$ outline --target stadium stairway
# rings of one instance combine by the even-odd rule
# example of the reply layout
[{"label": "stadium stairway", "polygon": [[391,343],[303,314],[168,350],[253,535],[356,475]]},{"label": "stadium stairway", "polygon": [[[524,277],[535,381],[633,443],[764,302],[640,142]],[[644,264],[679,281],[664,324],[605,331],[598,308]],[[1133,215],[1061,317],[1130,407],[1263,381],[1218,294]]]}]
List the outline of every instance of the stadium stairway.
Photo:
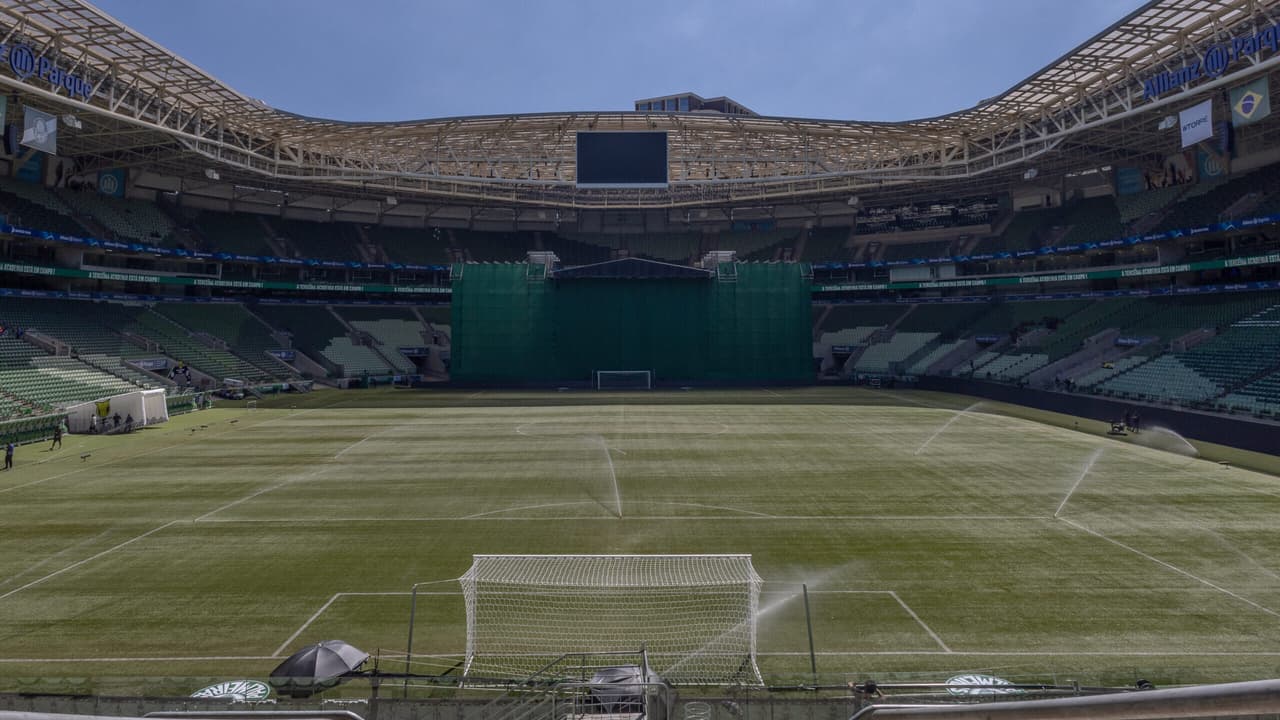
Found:
[{"label": "stadium stairway", "polygon": [[335,313],[355,331],[372,339],[373,343],[370,347],[391,367],[403,374],[417,373],[417,367],[413,361],[398,351],[399,347],[424,347],[430,344],[431,332],[413,309],[401,307],[374,307],[359,306],[335,308]]},{"label": "stadium stairway", "polygon": [[217,380],[236,379],[248,383],[272,381],[276,379],[270,374],[223,348],[213,347],[196,333],[153,309],[146,309],[138,314],[131,323],[118,329],[132,332],[155,343],[166,356],[186,363],[193,368]]},{"label": "stadium stairway", "polygon": [[917,357],[938,337],[938,333],[928,332],[892,332],[885,341],[869,345],[853,365],[853,370],[860,374],[886,374],[898,372],[900,367],[911,362],[913,357]]},{"label": "stadium stairway", "polygon": [[287,366],[268,354],[272,350],[286,349],[273,335],[272,329],[238,303],[161,303],[153,307],[154,311],[194,333],[203,333],[217,340],[224,345],[226,350],[255,368],[266,378],[278,380],[292,379],[297,375]]},{"label": "stadium stairway", "polygon": [[447,346],[451,345],[451,306],[415,306],[413,310],[415,314],[422,323],[427,326],[433,344]]}]

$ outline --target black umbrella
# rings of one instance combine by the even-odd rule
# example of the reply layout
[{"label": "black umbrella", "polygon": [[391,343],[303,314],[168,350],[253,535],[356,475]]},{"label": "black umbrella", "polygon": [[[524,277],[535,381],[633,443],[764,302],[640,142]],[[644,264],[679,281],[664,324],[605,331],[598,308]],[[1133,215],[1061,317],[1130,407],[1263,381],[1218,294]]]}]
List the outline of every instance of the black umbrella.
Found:
[{"label": "black umbrella", "polygon": [[327,640],[304,648],[288,658],[270,673],[269,682],[278,692],[296,697],[307,697],[324,689],[335,686],[347,675],[356,670],[369,658],[368,654],[340,640]]},{"label": "black umbrella", "polygon": [[641,667],[634,665],[599,668],[589,682],[590,695],[605,713],[615,714],[644,712],[644,693],[646,684],[659,684],[664,681],[650,670],[647,676]]}]

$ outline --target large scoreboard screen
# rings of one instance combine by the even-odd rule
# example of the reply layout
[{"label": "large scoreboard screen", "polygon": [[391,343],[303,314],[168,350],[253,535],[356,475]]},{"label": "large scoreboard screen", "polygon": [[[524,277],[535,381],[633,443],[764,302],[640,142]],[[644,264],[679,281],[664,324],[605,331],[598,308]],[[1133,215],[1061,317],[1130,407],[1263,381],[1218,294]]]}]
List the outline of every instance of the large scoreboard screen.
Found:
[{"label": "large scoreboard screen", "polygon": [[668,141],[666,132],[601,132],[577,132],[577,183],[578,187],[629,188],[668,187]]}]

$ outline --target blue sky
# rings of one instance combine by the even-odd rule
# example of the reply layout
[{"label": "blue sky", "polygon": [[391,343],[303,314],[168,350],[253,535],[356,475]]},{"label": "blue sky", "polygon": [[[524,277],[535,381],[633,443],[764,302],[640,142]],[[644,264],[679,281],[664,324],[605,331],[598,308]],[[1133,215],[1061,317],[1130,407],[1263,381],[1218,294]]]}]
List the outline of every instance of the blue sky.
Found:
[{"label": "blue sky", "polygon": [[409,0],[97,0],[96,5],[239,91],[291,112],[334,119],[384,121],[481,114],[630,109],[634,99],[690,91],[706,96],[727,95],[764,115],[863,120],[908,120],[964,109],[1015,84],[1141,5],[1137,0],[655,0],[636,4],[617,0],[456,0],[449,2]]}]

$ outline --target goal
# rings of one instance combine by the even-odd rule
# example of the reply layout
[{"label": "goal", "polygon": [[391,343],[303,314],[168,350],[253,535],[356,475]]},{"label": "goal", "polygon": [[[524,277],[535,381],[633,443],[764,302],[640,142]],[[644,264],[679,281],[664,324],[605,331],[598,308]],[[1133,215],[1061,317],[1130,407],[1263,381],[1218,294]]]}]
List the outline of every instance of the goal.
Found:
[{"label": "goal", "polygon": [[654,671],[672,682],[703,685],[762,684],[756,660],[756,620],[761,582],[748,555],[475,555],[470,569],[460,578],[467,612],[466,675],[489,678],[526,678],[567,654],[632,652],[645,648]]},{"label": "goal", "polygon": [[629,390],[640,389],[645,390],[652,389],[652,372],[648,370],[598,370],[593,372],[593,386],[599,390]]}]

